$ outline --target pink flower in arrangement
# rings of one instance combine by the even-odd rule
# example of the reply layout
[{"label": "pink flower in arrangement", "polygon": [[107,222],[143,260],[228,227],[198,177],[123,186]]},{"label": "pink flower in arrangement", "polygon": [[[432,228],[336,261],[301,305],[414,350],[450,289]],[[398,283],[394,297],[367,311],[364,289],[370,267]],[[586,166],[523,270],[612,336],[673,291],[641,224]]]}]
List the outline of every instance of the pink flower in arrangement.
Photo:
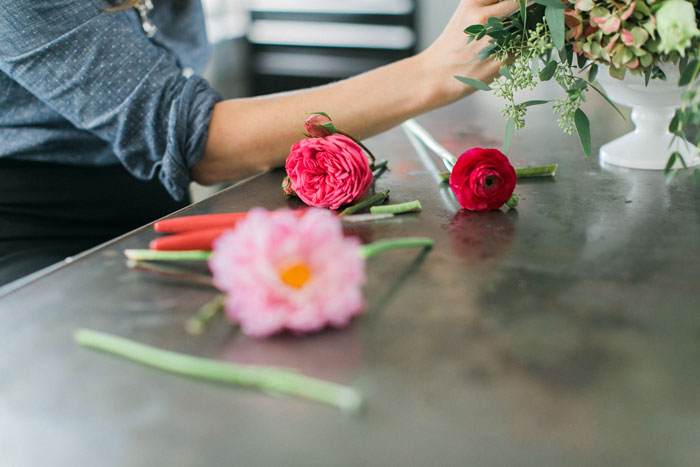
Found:
[{"label": "pink flower in arrangement", "polygon": [[373,177],[367,157],[360,146],[347,136],[339,134],[333,134],[325,137],[304,139],[293,145],[286,161],[286,170],[291,183],[290,189],[305,203],[310,206],[337,209],[344,205],[356,202],[363,198],[372,182]]},{"label": "pink flower in arrangement", "polygon": [[364,259],[359,253],[360,241],[354,237],[348,238],[343,235],[340,221],[330,212],[312,209],[301,216],[288,209],[271,212],[261,208],[256,208],[232,230],[222,235],[214,244],[213,254],[209,262],[215,285],[227,294],[226,313],[234,321],[239,323],[244,334],[254,337],[266,337],[284,330],[300,333],[318,331],[327,326],[342,327],[364,310],[363,286],[366,280]]}]

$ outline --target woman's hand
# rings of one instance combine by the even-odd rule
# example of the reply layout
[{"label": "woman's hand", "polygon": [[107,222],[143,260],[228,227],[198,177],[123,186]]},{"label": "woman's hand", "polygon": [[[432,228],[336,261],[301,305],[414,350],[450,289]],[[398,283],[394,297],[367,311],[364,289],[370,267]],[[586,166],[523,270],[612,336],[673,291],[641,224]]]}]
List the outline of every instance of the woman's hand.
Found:
[{"label": "woman's hand", "polygon": [[503,64],[490,59],[483,61],[477,57],[480,50],[488,44],[488,37],[467,44],[467,37],[463,29],[474,24],[484,24],[490,16],[505,16],[511,14],[519,8],[518,0],[462,0],[460,4],[442,33],[431,46],[418,56],[428,73],[432,73],[435,79],[435,86],[442,105],[452,102],[472,93],[475,89],[456,80],[454,76],[463,76],[477,79],[486,83],[490,82],[497,76],[499,67]]}]

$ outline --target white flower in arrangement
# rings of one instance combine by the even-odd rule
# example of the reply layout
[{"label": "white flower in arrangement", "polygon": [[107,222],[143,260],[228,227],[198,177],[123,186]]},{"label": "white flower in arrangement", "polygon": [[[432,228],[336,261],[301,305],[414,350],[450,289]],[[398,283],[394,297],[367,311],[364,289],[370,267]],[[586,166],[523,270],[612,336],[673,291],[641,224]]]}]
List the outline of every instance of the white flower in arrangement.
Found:
[{"label": "white flower in arrangement", "polygon": [[659,50],[664,53],[678,52],[681,56],[685,56],[685,52],[691,45],[691,39],[700,35],[700,31],[697,27],[694,7],[690,2],[683,0],[667,0],[659,9],[656,15],[657,29],[660,40]]}]

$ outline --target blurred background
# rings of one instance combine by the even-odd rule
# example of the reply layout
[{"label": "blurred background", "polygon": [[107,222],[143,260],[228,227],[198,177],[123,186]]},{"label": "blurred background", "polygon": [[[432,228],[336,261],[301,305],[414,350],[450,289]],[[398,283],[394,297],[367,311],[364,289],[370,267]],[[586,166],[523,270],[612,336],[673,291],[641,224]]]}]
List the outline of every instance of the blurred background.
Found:
[{"label": "blurred background", "polygon": [[[260,95],[314,86],[345,78],[414,54],[428,46],[440,33],[460,0],[323,0],[202,0],[205,8],[209,40],[213,45],[213,55],[205,75],[212,85],[226,98]],[[215,193],[225,186],[205,187],[192,183],[192,201],[198,201]]]},{"label": "blurred background", "polygon": [[214,45],[214,52],[207,76],[214,87],[227,97],[258,95],[317,85],[344,78],[411,55],[429,45],[446,23],[459,0],[280,0],[203,0],[208,20],[209,39]]}]

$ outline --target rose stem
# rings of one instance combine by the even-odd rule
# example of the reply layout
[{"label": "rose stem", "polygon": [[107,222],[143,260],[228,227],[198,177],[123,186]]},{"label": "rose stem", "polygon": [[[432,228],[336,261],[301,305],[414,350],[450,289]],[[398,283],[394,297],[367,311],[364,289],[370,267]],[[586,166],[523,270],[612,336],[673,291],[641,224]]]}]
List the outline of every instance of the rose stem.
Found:
[{"label": "rose stem", "polygon": [[203,305],[193,316],[189,317],[185,323],[185,330],[192,335],[200,335],[204,333],[213,319],[222,311],[226,300],[226,295],[222,294],[218,295],[212,300]]},{"label": "rose stem", "polygon": [[214,287],[211,276],[192,272],[180,268],[158,264],[146,261],[129,260],[127,262],[127,266],[131,269],[150,273],[169,278],[175,279],[206,286]]},{"label": "rose stem", "polygon": [[439,175],[440,179],[440,183],[448,183],[450,178],[451,173],[449,172],[441,172]]},{"label": "rose stem", "polygon": [[360,255],[366,258],[369,258],[383,252],[396,249],[411,248],[417,247],[424,248],[430,248],[434,245],[434,241],[432,239],[423,237],[408,237],[406,238],[400,238],[380,240],[360,247]]},{"label": "rose stem", "polygon": [[375,214],[398,214],[414,212],[421,212],[422,208],[421,204],[419,200],[398,204],[377,206],[372,206],[370,209],[370,213]]},{"label": "rose stem", "polygon": [[165,371],[186,376],[255,388],[271,393],[294,396],[334,406],[345,411],[356,411],[362,406],[363,396],[353,388],[305,376],[297,372],[274,367],[238,365],[167,351],[108,334],[89,330],[80,329],[75,331],[74,338],[79,345],[103,351],[149,366]]},{"label": "rose stem", "polygon": [[340,213],[339,212],[339,216],[344,216],[356,213],[364,209],[387,199],[389,195],[389,190],[381,192],[377,193],[369,198],[354,205],[347,208]]},{"label": "rose stem", "polygon": [[371,171],[375,172],[386,169],[388,166],[388,161],[386,160],[382,160],[371,165],[370,167]]},{"label": "rose stem", "polygon": [[166,251],[143,249],[127,249],[123,251],[125,255],[129,260],[138,261],[203,261],[208,259],[211,255],[211,251],[201,251],[197,250],[187,251]]}]

